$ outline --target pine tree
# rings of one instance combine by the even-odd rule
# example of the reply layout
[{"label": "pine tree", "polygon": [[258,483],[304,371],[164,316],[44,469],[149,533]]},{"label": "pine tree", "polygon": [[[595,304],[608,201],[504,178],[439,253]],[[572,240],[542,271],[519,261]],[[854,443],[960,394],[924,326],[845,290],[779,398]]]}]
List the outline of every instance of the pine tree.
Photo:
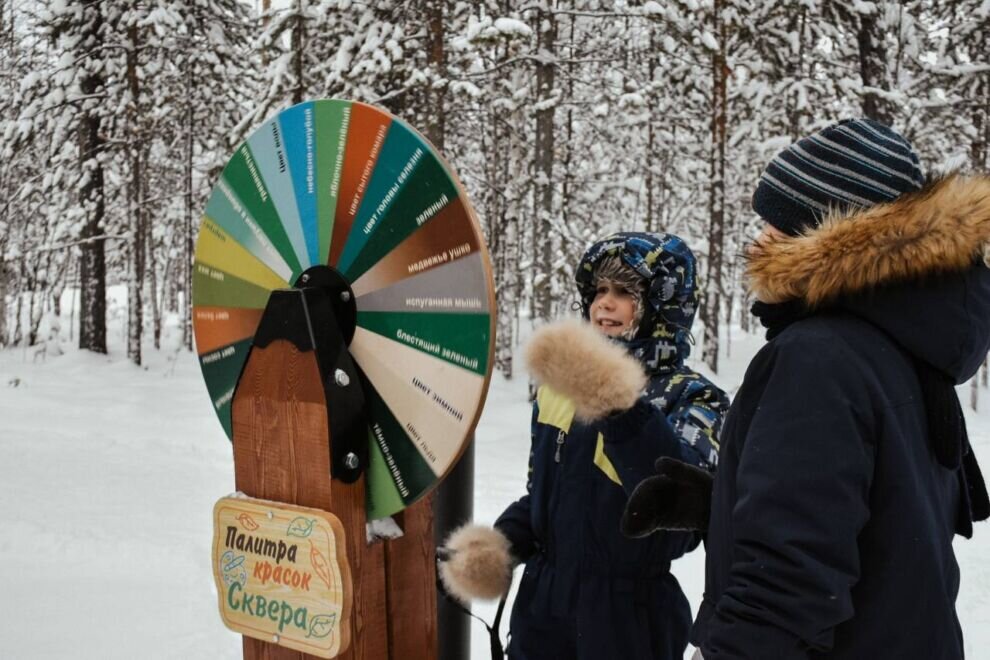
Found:
[{"label": "pine tree", "polygon": [[109,160],[108,136],[115,113],[108,84],[108,58],[115,56],[108,42],[107,8],[102,2],[88,1],[70,5],[48,0],[40,3],[34,28],[52,40],[53,61],[45,75],[35,74],[24,81],[20,103],[22,109],[16,145],[52,136],[51,163],[56,172],[46,180],[51,190],[56,184],[79,192],[75,203],[58,210],[70,224],[80,251],[80,280],[81,298],[79,347],[101,353],[106,353],[106,200],[105,169]]},{"label": "pine tree", "polygon": [[195,233],[198,227],[198,215],[205,206],[206,197],[232,150],[243,136],[243,129],[235,124],[245,113],[260,86],[250,48],[255,21],[250,14],[250,8],[238,0],[203,0],[193,3],[178,0],[173,9],[179,23],[174,33],[175,69],[168,94],[172,109],[170,122],[171,142],[178,144],[178,162],[171,182],[182,194],[181,206],[174,208],[176,228],[171,234],[170,249],[177,253],[180,267],[173,269],[182,285],[171,287],[183,291],[182,319],[183,345],[192,350],[191,292]]}]

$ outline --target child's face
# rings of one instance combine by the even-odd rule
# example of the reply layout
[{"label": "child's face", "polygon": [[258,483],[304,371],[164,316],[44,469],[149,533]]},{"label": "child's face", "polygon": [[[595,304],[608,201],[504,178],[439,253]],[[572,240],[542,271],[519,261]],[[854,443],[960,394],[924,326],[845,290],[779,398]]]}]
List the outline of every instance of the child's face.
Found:
[{"label": "child's face", "polygon": [[622,335],[631,326],[634,321],[636,306],[633,294],[626,289],[608,280],[599,280],[596,289],[596,295],[590,307],[590,321],[595,328],[604,334],[613,337]]}]

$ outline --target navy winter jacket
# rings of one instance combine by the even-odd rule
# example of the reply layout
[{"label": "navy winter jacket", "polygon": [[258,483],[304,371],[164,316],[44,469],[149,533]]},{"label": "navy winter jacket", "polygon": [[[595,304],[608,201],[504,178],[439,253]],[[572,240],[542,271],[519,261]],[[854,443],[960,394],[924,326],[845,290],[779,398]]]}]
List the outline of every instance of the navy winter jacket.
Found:
[{"label": "navy winter jacket", "polygon": [[644,395],[631,409],[587,425],[574,420],[574,404],[547,386],[540,387],[533,409],[530,466],[526,495],[509,507],[494,525],[510,540],[514,556],[526,564],[510,620],[510,660],[680,660],[686,648],[691,610],[675,578],[669,572],[670,562],[699,544],[698,534],[664,533],[633,541],[622,536],[618,527],[628,496],[639,482],[654,473],[654,462],[663,455],[712,468],[717,456],[717,434],[727,402],[724,393],[704,378],[683,366],[696,299],[693,256],[679,238],[662,234],[626,233],[613,236],[591,247],[578,267],[578,282],[586,312],[594,291],[594,264],[607,255],[620,255],[627,265],[637,269],[649,283],[640,337],[624,344],[651,376]]},{"label": "navy winter jacket", "polygon": [[[778,253],[765,285],[808,295],[835,294],[824,310],[790,324],[757,354],[747,371],[724,425],[708,535],[705,596],[691,634],[706,660],[837,658],[856,660],[879,658],[944,660],[963,658],[963,642],[954,604],[961,579],[952,546],[955,530],[968,524],[960,470],[943,467],[933,455],[915,360],[921,360],[960,384],[975,373],[990,347],[990,271],[980,262],[966,270],[946,273],[946,235],[931,228],[957,209],[958,191],[947,194],[943,183],[863,228],[847,227],[844,231],[866,231],[863,241],[871,241],[856,272],[832,272],[810,284],[793,273],[808,272],[806,259],[821,258],[821,269],[839,256],[825,231],[800,238]],[[911,250],[892,263],[887,257],[899,250]]]},{"label": "navy winter jacket", "polygon": [[545,386],[539,389],[533,412],[532,443],[527,494],[508,508],[496,522],[496,527],[511,540],[513,555],[526,563],[511,619],[509,656],[514,660],[534,660],[546,658],[619,659],[673,659],[682,657],[690,625],[690,608],[675,578],[669,572],[670,562],[699,544],[697,534],[669,532],[634,541],[619,534],[619,521],[629,494],[641,480],[653,474],[653,463],[662,456],[693,460],[662,411],[644,397],[630,410],[589,426],[575,421],[573,404]]}]

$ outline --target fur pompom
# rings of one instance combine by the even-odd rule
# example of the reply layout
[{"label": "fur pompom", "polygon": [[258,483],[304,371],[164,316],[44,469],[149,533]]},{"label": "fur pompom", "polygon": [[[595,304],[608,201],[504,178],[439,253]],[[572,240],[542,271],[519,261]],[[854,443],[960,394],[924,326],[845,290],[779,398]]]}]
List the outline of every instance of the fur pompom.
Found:
[{"label": "fur pompom", "polygon": [[510,543],[504,535],[493,528],[469,524],[461,527],[451,533],[444,546],[448,558],[440,563],[440,576],[449,594],[466,604],[475,599],[497,599],[507,593],[511,583],[512,569],[514,562],[510,553]]},{"label": "fur pompom", "polygon": [[569,320],[548,324],[536,332],[525,350],[524,358],[528,368],[538,383],[547,385],[572,401],[575,407],[575,417],[586,423],[600,419],[615,411],[627,410],[635,404],[647,383],[647,377],[641,365],[620,346],[609,341],[585,321]]}]

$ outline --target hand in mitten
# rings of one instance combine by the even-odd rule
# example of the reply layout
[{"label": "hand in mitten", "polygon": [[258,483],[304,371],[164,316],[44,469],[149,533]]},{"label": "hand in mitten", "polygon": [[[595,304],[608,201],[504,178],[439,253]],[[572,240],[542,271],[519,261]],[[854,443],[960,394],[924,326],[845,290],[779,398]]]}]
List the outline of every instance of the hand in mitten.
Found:
[{"label": "hand in mitten", "polygon": [[635,404],[648,381],[640,364],[621,347],[605,338],[586,322],[570,320],[548,324],[535,332],[527,347],[524,356],[527,366],[538,383],[547,385],[572,401],[575,407],[575,417],[581,421],[589,422],[601,419],[613,412],[627,410]]},{"label": "hand in mitten", "polygon": [[644,537],[658,530],[687,531],[706,531],[711,509],[711,498],[714,476],[708,471],[668,457],[662,457],[656,463],[657,475],[643,480],[634,490],[628,501],[620,523],[620,529],[625,536],[632,538]]},{"label": "hand in mitten", "polygon": [[443,547],[438,549],[440,576],[447,592],[465,604],[474,599],[496,599],[506,594],[509,589],[514,561],[510,553],[510,542],[502,533],[493,528],[474,525],[464,525],[450,534]]}]

